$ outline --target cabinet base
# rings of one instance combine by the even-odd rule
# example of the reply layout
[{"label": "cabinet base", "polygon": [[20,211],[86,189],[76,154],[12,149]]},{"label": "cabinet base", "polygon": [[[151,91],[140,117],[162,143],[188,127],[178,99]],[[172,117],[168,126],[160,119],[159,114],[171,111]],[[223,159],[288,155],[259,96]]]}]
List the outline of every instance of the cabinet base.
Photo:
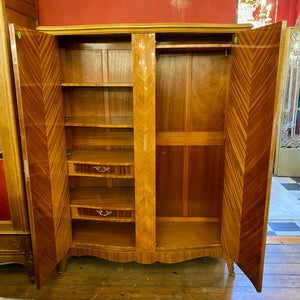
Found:
[{"label": "cabinet base", "polygon": [[108,250],[104,250],[92,248],[86,248],[72,247],[65,257],[61,260],[59,267],[59,273],[65,272],[67,267],[67,261],[71,256],[75,256],[79,257],[84,256],[92,256],[97,257],[111,261],[118,262],[131,262],[135,261],[139,263],[146,264],[151,264],[156,262],[167,263],[177,263],[185,261],[202,257],[209,257],[214,258],[221,257],[225,259],[227,264],[228,270],[230,276],[235,276],[233,260],[228,258],[228,257],[223,251],[221,247],[217,247],[197,249],[179,250],[159,252],[144,253],[132,252],[123,252]]},{"label": "cabinet base", "polygon": [[198,249],[176,250],[172,251],[150,252],[149,253],[145,252],[141,253],[137,252],[124,252],[100,249],[90,248],[86,248],[72,247],[64,258],[61,263],[61,270],[64,271],[66,266],[66,262],[69,257],[74,256],[80,257],[81,256],[93,256],[97,257],[111,261],[118,262],[131,262],[135,261],[142,264],[151,264],[156,262],[167,263],[177,263],[201,257],[210,257],[214,258],[219,257],[223,257],[223,252],[221,247],[217,247]]}]

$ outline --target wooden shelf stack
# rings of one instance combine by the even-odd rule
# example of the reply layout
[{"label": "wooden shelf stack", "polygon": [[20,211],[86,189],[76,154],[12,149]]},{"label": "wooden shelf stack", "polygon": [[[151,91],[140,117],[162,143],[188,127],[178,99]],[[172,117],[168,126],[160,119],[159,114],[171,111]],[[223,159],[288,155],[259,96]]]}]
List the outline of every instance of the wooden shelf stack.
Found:
[{"label": "wooden shelf stack", "polygon": [[[68,163],[69,176],[78,176],[80,183],[81,177],[88,177],[83,186],[79,184],[70,190],[70,202],[72,222],[73,241],[74,245],[87,247],[94,246],[102,249],[135,250],[135,240],[134,225],[122,225],[117,223],[135,222],[135,207],[133,178],[134,180],[134,139],[133,132],[134,124],[133,120],[132,67],[130,38],[129,34],[123,43],[119,43],[118,39],[109,38],[109,42],[100,44],[101,38],[89,42],[81,41],[62,43],[64,45],[60,49],[60,56],[63,76],[62,82],[65,112],[65,123],[67,139]],[[94,178],[104,178],[100,185],[93,186]],[[91,72],[87,69],[82,70],[81,61],[85,61]],[[120,179],[125,186],[120,187],[114,179]],[[92,105],[97,101],[97,107]]]}]

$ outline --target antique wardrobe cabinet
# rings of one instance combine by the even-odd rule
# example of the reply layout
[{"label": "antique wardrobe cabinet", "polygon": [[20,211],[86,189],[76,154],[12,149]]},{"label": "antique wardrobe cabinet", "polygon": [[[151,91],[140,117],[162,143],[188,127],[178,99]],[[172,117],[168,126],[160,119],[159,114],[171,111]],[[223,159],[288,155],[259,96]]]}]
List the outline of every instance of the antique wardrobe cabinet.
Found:
[{"label": "antique wardrobe cabinet", "polygon": [[[9,211],[5,217],[0,218],[0,265],[11,263],[19,263],[25,265],[29,271],[29,275],[33,278],[33,266],[30,235],[23,172],[18,125],[16,114],[15,95],[12,85],[12,66],[10,54],[10,49],[8,27],[8,22],[12,22],[32,29],[36,28],[37,13],[35,0],[29,0],[21,4],[21,1],[0,0],[0,142],[3,153],[3,163],[5,176],[5,180],[0,178],[7,190],[7,204]],[[0,202],[0,210],[3,209]],[[0,216],[4,215],[2,210]]]},{"label": "antique wardrobe cabinet", "polygon": [[155,262],[174,263],[204,256],[226,258],[230,272],[234,262],[241,268],[253,283],[257,290],[261,290],[267,217],[274,145],[273,125],[278,105],[278,82],[282,49],[282,33],[285,23],[279,23],[253,30],[249,25],[193,24],[110,25],[67,27],[42,27],[33,32],[11,24],[10,29],[16,89],[33,247],[36,281],[39,288],[59,261],[64,267],[69,256],[91,255],[118,262],[135,261],[146,264]]}]

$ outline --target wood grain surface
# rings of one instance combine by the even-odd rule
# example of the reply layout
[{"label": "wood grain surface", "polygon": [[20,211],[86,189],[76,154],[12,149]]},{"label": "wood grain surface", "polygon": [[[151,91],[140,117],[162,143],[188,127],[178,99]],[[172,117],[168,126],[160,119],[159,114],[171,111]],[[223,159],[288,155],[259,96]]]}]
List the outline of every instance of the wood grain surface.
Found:
[{"label": "wood grain surface", "polygon": [[155,202],[156,185],[155,162],[155,34],[132,34],[132,41],[133,69],[133,96],[134,118],[134,146],[135,168],[135,190],[136,212],[136,252],[154,252],[156,245],[156,228],[155,219],[156,215]]},{"label": "wood grain surface", "polygon": [[38,24],[37,19],[38,21],[38,16],[37,5],[36,0],[28,0],[24,1],[16,0],[6,0],[2,2],[4,2],[6,7],[6,11],[7,21],[10,23],[19,24],[17,25],[23,26],[30,29],[34,29],[36,28]]},{"label": "wood grain surface", "polygon": [[223,151],[223,147],[209,146],[204,147],[189,147],[189,166],[188,199],[188,216],[195,217],[220,217],[222,204],[223,162],[224,164]]},{"label": "wood grain surface", "polygon": [[[295,300],[299,298],[300,288],[300,268],[299,245],[266,245],[266,260],[264,274],[264,283],[262,293],[257,293],[255,289],[245,275],[239,268],[235,268],[235,277],[228,275],[225,261],[221,258],[214,259],[205,257],[175,264],[164,264],[158,263],[147,265],[136,263],[124,263],[112,262],[94,257],[88,256],[78,258],[74,256],[68,260],[67,271],[60,275],[56,270],[52,272],[42,290],[37,290],[29,281],[24,267],[17,265],[1,266],[0,271],[0,293],[2,297],[13,298],[48,299],[90,299],[94,298],[113,299],[145,299],[149,300],[154,298],[161,299],[185,299],[189,300],[200,299],[214,300],[235,299],[249,299],[253,300],[270,299],[286,299]],[[76,255],[75,248],[72,253]]]},{"label": "wood grain surface", "polygon": [[104,44],[100,42],[88,43],[83,42],[77,42],[61,43],[60,52],[62,71],[62,78],[63,86],[69,86],[84,85],[88,86],[92,85],[97,86],[132,86],[132,55],[129,43],[124,43],[123,48],[121,43],[110,43]]},{"label": "wood grain surface", "polygon": [[68,251],[71,244],[71,230],[67,171],[65,138],[63,116],[60,72],[57,41],[55,37],[33,31],[27,30],[17,26],[10,26],[10,32],[11,36],[18,107],[25,174],[31,229],[31,234],[35,259],[35,270],[37,286],[39,288],[56,265]]},{"label": "wood grain surface", "polygon": [[83,87],[82,86],[64,87],[63,90],[63,94],[65,106],[65,117],[81,117],[85,116],[94,117],[133,117],[133,100],[132,87],[112,87],[108,88],[88,85]]},{"label": "wood grain surface", "polygon": [[124,251],[134,251],[135,247],[135,223],[118,223],[110,222],[88,221],[87,220],[81,221],[77,221],[73,221],[73,245],[79,247],[91,247],[99,249],[113,250]]},{"label": "wood grain surface", "polygon": [[183,216],[183,204],[182,200],[183,190],[183,176],[182,178],[183,170],[183,146],[158,146],[156,150],[156,167],[158,179],[156,185],[156,204],[157,216],[172,216],[174,217],[179,216]]},{"label": "wood grain surface", "polygon": [[232,46],[232,62],[225,134],[226,138],[225,149],[225,169],[222,238],[222,244],[235,261],[247,275],[257,289],[261,291],[262,279],[262,269],[264,258],[263,250],[265,246],[265,213],[268,209],[268,177],[270,165],[270,151],[274,113],[276,94],[276,86],[278,62],[282,24],[278,23],[267,27],[237,34],[237,43]]},{"label": "wood grain surface", "polygon": [[191,221],[187,218],[185,218],[185,221],[178,221],[170,219],[169,221],[157,221],[157,250],[172,250],[200,248],[216,247],[220,247],[220,222],[211,222]]},{"label": "wood grain surface", "polygon": [[70,190],[71,203],[70,205],[75,207],[96,208],[107,209],[130,210],[134,210],[135,205],[134,200],[134,188],[118,188],[116,187],[112,188],[96,187],[91,188],[74,188]]},{"label": "wood grain surface", "polygon": [[224,145],[224,135],[223,131],[215,131],[217,132],[209,131],[200,131],[192,132],[173,131],[169,132],[157,132],[156,137],[156,145],[159,146],[189,146],[187,145],[194,146],[199,146],[220,145]]},{"label": "wood grain surface", "polygon": [[250,29],[254,26],[251,24],[228,24],[206,23],[153,23],[149,24],[114,24],[92,25],[81,25],[59,26],[41,26],[36,29],[55,35],[73,35],[84,34],[88,35],[99,34],[106,34],[121,33],[125,34],[138,33],[151,33],[155,32],[160,33],[200,33],[204,34],[213,33],[234,33],[248,29]]},{"label": "wood grain surface", "polygon": [[91,148],[95,149],[107,146],[114,147],[120,149],[125,148],[123,149],[133,148],[133,133],[132,129],[128,131],[126,130],[121,130],[107,131],[106,129],[98,128],[76,127],[69,130],[72,137],[70,144],[67,145],[68,149],[76,149]]}]

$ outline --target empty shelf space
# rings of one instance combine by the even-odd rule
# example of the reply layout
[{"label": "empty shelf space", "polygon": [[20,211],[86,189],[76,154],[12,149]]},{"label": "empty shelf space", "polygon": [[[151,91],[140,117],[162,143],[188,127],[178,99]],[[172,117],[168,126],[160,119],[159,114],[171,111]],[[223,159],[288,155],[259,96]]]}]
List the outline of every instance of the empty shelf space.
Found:
[{"label": "empty shelf space", "polygon": [[65,87],[131,87],[134,85],[131,83],[117,83],[89,83],[69,82],[65,82],[60,84],[62,85],[60,86]]},{"label": "empty shelf space", "polygon": [[71,207],[97,208],[102,209],[127,210],[134,210],[135,206],[134,201],[134,188],[117,188],[95,187],[89,187],[87,188],[76,188],[70,189]]},{"label": "empty shelf space", "polygon": [[187,218],[173,218],[175,219],[169,218],[169,220],[157,220],[157,250],[162,251],[166,250],[187,249],[191,249],[209,247],[220,247],[220,221],[203,221],[191,218],[190,222]]},{"label": "empty shelf space", "polygon": [[76,149],[68,151],[68,163],[85,164],[95,164],[123,166],[130,166],[134,164],[134,154],[132,150],[112,150],[90,149]]},{"label": "empty shelf space", "polygon": [[65,120],[65,126],[73,126],[90,127],[109,128],[133,128],[133,117],[114,117],[82,116],[73,116],[71,117],[66,117]]},{"label": "empty shelf space", "polygon": [[68,135],[72,137],[72,142],[69,141],[70,147],[67,148],[73,148],[77,149],[88,148],[93,149],[101,147],[112,147],[116,146],[117,147],[121,146],[128,147],[133,147],[134,143],[134,137],[132,129],[127,129],[123,128],[119,129],[109,129],[90,127],[69,127]]},{"label": "empty shelf space", "polygon": [[91,221],[73,221],[73,246],[82,247],[87,247],[100,248],[109,250],[130,251],[135,251],[135,223],[122,223]]},{"label": "empty shelf space", "polygon": [[173,44],[158,44],[156,45],[156,49],[161,50],[174,50],[178,49],[179,50],[197,50],[201,51],[212,50],[222,51],[231,48],[231,43],[209,43],[205,44],[197,43],[175,43]]}]

